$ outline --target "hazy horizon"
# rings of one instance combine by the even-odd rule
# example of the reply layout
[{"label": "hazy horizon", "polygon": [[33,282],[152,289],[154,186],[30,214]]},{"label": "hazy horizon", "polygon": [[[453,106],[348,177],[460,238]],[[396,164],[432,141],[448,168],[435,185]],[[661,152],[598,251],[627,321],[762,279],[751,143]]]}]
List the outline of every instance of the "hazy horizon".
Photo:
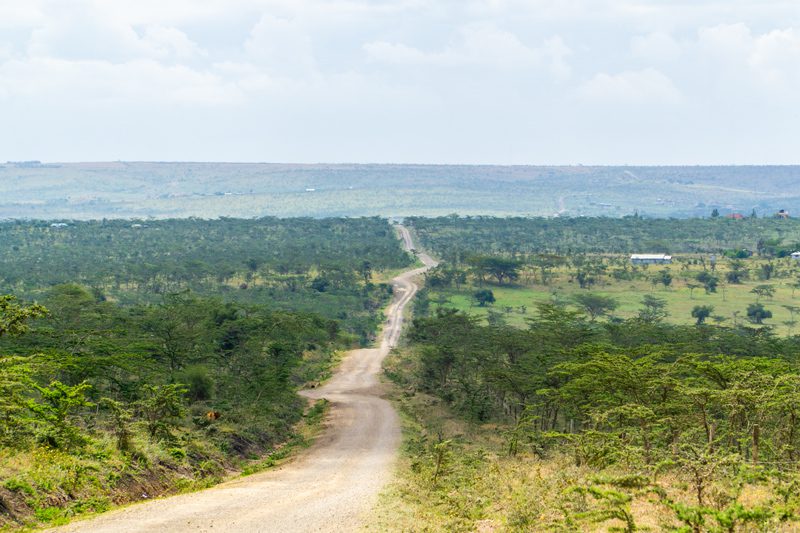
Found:
[{"label": "hazy horizon", "polygon": [[416,166],[479,167],[520,167],[543,168],[570,168],[574,167],[603,168],[631,167],[650,168],[676,168],[775,167],[800,167],[800,162],[794,163],[745,163],[741,164],[721,163],[699,163],[693,164],[679,163],[660,163],[656,162],[645,164],[621,163],[598,163],[586,162],[564,163],[497,163],[469,162],[465,163],[451,162],[416,162],[388,161],[384,162],[376,161],[343,161],[339,162],[329,161],[306,161],[232,160],[161,160],[151,159],[129,160],[122,159],[110,160],[51,160],[13,158],[0,162],[0,166],[24,163],[39,163],[43,165],[53,165],[110,164],[114,163],[149,164],[193,164],[270,165],[319,166],[401,166],[412,167]]},{"label": "hazy horizon", "polygon": [[22,162],[0,165],[0,218],[95,218],[261,216],[438,216],[456,212],[465,215],[566,216],[625,216],[637,212],[645,216],[668,217],[708,216],[715,207],[722,213],[757,211],[762,216],[784,209],[800,213],[800,166],[601,166],[581,165],[561,166],[539,165],[535,166],[398,164],[308,164],[221,162],[107,162],[35,164]]}]

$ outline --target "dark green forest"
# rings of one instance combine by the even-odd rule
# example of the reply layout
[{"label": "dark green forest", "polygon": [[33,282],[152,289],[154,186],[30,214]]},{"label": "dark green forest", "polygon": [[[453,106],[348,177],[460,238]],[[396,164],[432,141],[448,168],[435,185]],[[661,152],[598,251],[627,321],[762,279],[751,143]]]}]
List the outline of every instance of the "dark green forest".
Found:
[{"label": "dark green forest", "polygon": [[44,222],[15,221],[0,223],[0,291],[30,300],[43,297],[51,287],[66,283],[78,284],[88,288],[99,299],[108,299],[122,304],[157,303],[167,294],[190,290],[197,295],[218,296],[228,301],[301,311],[311,311],[342,322],[345,329],[366,340],[372,333],[379,320],[376,312],[387,298],[386,287],[372,282],[373,273],[408,266],[410,258],[398,245],[393,230],[385,220],[377,218],[341,219],[264,219],[247,219],[138,221],[122,220]]},{"label": "dark green forest", "polygon": [[413,227],[422,247],[434,252],[439,257],[456,265],[470,255],[495,254],[524,255],[549,253],[556,254],[587,253],[602,254],[625,253],[704,253],[746,249],[754,253],[768,250],[779,256],[800,249],[800,219],[748,218],[737,220],[722,217],[686,219],[657,219],[634,216],[619,218],[581,217],[577,218],[475,217],[453,216],[433,218],[411,217],[406,223]]}]

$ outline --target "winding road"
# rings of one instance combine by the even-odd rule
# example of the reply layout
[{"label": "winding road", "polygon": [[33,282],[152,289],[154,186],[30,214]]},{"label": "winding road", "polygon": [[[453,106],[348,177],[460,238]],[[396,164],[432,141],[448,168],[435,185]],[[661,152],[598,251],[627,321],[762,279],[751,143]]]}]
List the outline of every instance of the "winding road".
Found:
[{"label": "winding road", "polygon": [[[76,522],[54,530],[60,532],[243,532],[353,531],[361,527],[363,516],[371,509],[380,490],[390,478],[400,439],[399,419],[391,404],[384,398],[379,378],[382,361],[399,340],[402,331],[404,309],[419,289],[412,279],[437,263],[426,254],[418,254],[425,266],[404,273],[393,279],[395,297],[386,312],[387,321],[379,348],[354,350],[348,353],[334,376],[321,387],[300,392],[311,399],[327,398],[332,404],[324,433],[311,448],[292,461],[276,469],[227,482],[203,491],[155,500],[119,509],[88,520]],[[406,250],[413,250],[413,243],[406,227],[397,226]]]}]

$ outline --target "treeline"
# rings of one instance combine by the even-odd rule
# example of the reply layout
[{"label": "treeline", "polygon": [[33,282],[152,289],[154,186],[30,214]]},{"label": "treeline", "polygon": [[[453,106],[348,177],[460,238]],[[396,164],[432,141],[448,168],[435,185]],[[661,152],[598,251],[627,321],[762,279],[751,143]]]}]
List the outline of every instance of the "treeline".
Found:
[{"label": "treeline", "polygon": [[269,305],[279,309],[310,311],[341,321],[344,327],[367,341],[379,320],[377,311],[388,298],[387,287],[371,283],[375,272],[407,266],[411,259],[399,246],[393,230],[385,219],[373,218],[345,219],[287,219],[267,218],[246,220],[225,218],[217,220],[187,219],[182,220],[22,221],[0,223],[0,292],[28,299],[38,298],[52,286],[67,283],[76,283],[89,287],[96,295],[125,304],[156,303],[168,294],[190,290],[200,295],[215,296],[245,304]]},{"label": "treeline", "polygon": [[513,256],[534,254],[635,253],[657,252],[662,253],[721,253],[728,251],[734,253],[743,249],[770,256],[783,256],[800,248],[800,221],[795,219],[751,218],[735,220],[722,217],[703,219],[652,219],[630,216],[621,218],[583,217],[576,218],[474,217],[453,216],[433,218],[411,217],[406,223],[413,227],[420,241],[420,246],[431,251],[440,258],[452,264],[460,264],[469,256],[506,254]]},{"label": "treeline", "polygon": [[32,516],[47,523],[89,510],[102,510],[116,503],[213,482],[229,471],[287,441],[304,412],[305,402],[295,394],[300,385],[319,378],[331,367],[335,350],[351,342],[350,336],[342,337],[337,322],[312,314],[290,312],[200,297],[187,292],[166,296],[160,304],[122,306],[100,299],[84,288],[75,284],[55,286],[38,305],[23,305],[10,295],[0,299],[0,524],[29,524]]},{"label": "treeline", "polygon": [[[638,318],[614,323],[593,321],[584,314],[550,303],[537,305],[537,314],[526,329],[486,325],[463,313],[442,309],[433,316],[415,317],[409,338],[412,354],[405,369],[395,370],[391,376],[409,389],[436,396],[459,415],[473,422],[499,424],[507,455],[532,454],[544,461],[569,456],[574,466],[596,472],[567,492],[547,496],[563,507],[558,527],[578,530],[583,520],[602,522],[616,520],[624,531],[636,531],[632,502],[638,498],[668,510],[667,519],[674,531],[713,531],[780,530],[779,524],[798,519],[800,507],[796,489],[800,452],[800,416],[798,360],[800,337],[778,338],[765,329],[665,325],[659,317],[643,314]],[[446,467],[437,467],[437,460],[454,462],[451,437],[441,435],[427,450],[431,471],[445,475]],[[767,494],[756,502],[741,499],[743,488],[754,485]],[[454,477],[448,490],[460,490]],[[470,459],[482,465],[487,459]]]}]

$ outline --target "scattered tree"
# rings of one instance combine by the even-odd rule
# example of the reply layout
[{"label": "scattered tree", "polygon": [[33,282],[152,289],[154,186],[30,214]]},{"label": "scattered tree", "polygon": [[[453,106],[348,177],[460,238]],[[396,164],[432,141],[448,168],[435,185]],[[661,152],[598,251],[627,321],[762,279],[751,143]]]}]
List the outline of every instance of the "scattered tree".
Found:
[{"label": "scattered tree", "polygon": [[704,305],[698,305],[693,308],[691,312],[691,316],[696,319],[696,324],[699,325],[703,324],[708,317],[712,314],[714,310],[714,306]]},{"label": "scattered tree", "polygon": [[489,304],[493,304],[496,300],[492,290],[486,289],[481,289],[473,292],[473,297],[477,302],[480,307],[485,307]]},{"label": "scattered tree", "polygon": [[574,300],[590,317],[592,321],[596,320],[598,317],[603,316],[614,310],[618,307],[618,301],[612,297],[600,295],[595,293],[584,293],[574,296]]},{"label": "scattered tree", "polygon": [[763,304],[759,303],[748,304],[747,311],[747,316],[749,321],[755,324],[763,324],[763,320],[772,318],[772,312],[764,308]]}]

